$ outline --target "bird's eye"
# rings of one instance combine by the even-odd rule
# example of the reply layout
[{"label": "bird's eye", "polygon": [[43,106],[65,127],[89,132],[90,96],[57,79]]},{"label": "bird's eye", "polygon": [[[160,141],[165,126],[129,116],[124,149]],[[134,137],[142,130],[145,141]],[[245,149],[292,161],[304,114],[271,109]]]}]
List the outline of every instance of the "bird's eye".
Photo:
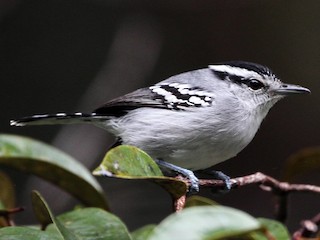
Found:
[{"label": "bird's eye", "polygon": [[251,90],[256,90],[260,89],[264,87],[264,84],[261,82],[255,79],[250,79],[247,84],[249,88],[253,89]]}]

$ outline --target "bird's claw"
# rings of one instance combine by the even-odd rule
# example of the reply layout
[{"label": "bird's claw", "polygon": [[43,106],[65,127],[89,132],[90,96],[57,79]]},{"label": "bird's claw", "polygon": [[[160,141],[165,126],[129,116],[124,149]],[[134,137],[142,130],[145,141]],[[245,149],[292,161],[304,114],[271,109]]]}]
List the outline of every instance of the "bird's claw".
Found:
[{"label": "bird's claw", "polygon": [[190,184],[188,192],[190,194],[195,194],[199,192],[199,179],[195,176],[193,172],[189,170],[187,170],[185,176],[190,180]]},{"label": "bird's claw", "polygon": [[231,180],[229,176],[220,171],[212,171],[211,170],[210,175],[213,175],[213,177],[224,182],[224,189],[220,190],[214,190],[211,192],[218,193],[226,193],[230,192],[231,188],[232,188],[232,184]]},{"label": "bird's claw", "polygon": [[190,180],[190,185],[188,191],[189,194],[195,194],[199,192],[199,180],[192,171],[175,165],[164,161],[159,159],[155,159],[156,163],[160,166],[171,170],[181,174],[182,175]]}]

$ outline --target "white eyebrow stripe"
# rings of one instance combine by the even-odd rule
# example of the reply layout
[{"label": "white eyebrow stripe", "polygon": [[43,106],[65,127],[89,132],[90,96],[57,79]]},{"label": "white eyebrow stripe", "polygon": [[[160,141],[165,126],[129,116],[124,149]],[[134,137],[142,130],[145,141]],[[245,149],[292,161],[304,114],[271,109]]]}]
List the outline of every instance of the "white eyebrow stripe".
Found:
[{"label": "white eyebrow stripe", "polygon": [[231,75],[242,76],[246,78],[247,77],[258,77],[260,76],[257,72],[246,69],[245,68],[235,67],[227,65],[208,65],[209,69],[220,72],[225,72]]}]

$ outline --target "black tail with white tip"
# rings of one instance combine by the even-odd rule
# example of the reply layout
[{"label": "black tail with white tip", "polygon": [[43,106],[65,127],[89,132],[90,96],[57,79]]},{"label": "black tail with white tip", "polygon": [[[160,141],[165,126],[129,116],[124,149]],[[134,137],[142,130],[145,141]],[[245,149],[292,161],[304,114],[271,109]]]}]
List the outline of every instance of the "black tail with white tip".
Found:
[{"label": "black tail with white tip", "polygon": [[22,118],[17,120],[11,120],[10,123],[11,126],[18,126],[39,125],[47,125],[66,124],[85,123],[103,121],[109,119],[109,117],[108,116],[104,116],[98,115],[95,113],[85,114],[87,113],[74,113],[70,114],[64,113],[59,113],[55,114],[47,114],[35,115],[27,117]]}]

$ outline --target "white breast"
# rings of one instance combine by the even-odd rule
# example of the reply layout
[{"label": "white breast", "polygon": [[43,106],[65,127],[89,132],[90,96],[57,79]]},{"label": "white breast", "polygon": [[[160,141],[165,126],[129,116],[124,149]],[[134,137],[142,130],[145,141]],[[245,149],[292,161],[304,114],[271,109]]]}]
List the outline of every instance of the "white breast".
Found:
[{"label": "white breast", "polygon": [[[188,169],[195,170],[204,169],[226,160],[238,154],[253,138],[259,126],[248,126],[252,123],[247,122],[247,115],[242,118],[237,117],[237,122],[230,124],[234,119],[226,119],[229,115],[224,113],[224,119],[219,118],[221,117],[216,112],[214,117],[209,115],[206,109],[191,111],[170,111],[163,109],[142,108],[129,112],[124,118],[111,120],[104,127],[108,129],[112,128],[112,132],[121,138],[124,144],[134,145],[142,149],[154,158],[160,159]],[[239,119],[242,119],[241,123]]]}]

